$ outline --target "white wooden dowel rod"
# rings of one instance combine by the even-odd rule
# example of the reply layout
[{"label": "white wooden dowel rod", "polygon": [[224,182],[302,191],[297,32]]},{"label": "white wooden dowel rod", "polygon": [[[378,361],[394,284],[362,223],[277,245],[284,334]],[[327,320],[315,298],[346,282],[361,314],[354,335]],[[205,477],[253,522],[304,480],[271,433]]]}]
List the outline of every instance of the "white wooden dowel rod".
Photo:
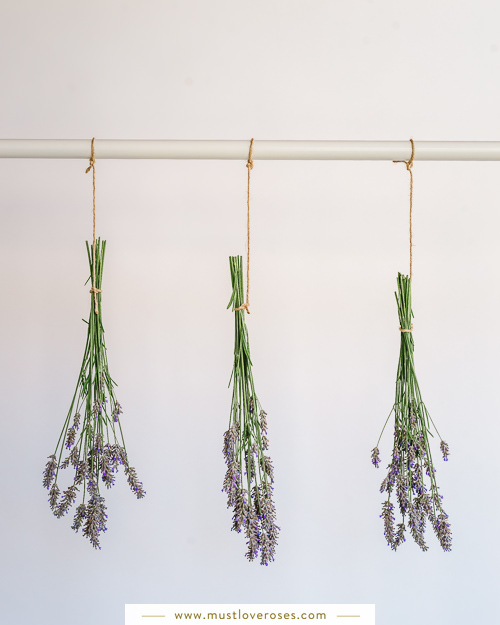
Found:
[{"label": "white wooden dowel rod", "polygon": [[[254,140],[253,160],[407,160],[411,153],[410,141],[332,141]],[[250,140],[113,140],[95,139],[95,159],[212,159],[247,160]],[[5,139],[0,141],[0,158],[31,158],[88,159],[90,155],[90,139],[79,140]],[[415,141],[415,160],[440,161],[500,161],[500,141]]]}]

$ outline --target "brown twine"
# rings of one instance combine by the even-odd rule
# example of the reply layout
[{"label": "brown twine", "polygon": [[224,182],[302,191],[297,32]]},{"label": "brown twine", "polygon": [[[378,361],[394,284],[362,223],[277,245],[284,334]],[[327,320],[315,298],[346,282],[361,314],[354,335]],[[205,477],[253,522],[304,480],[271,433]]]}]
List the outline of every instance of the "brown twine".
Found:
[{"label": "brown twine", "polygon": [[399,330],[400,332],[405,333],[412,332],[413,330],[413,325],[412,323],[409,329],[401,328],[400,326]]},{"label": "brown twine", "polygon": [[246,302],[239,307],[234,309],[236,311],[245,309],[248,315],[250,314],[249,307],[249,297],[250,275],[250,175],[253,168],[253,162],[252,158],[253,150],[253,144],[254,140],[252,137],[250,143],[248,159],[246,165],[248,173],[247,190],[247,279],[246,298]]},{"label": "brown twine", "polygon": [[95,287],[95,273],[96,255],[95,251],[96,247],[95,228],[96,215],[95,198],[95,163],[94,142],[95,138],[93,138],[91,142],[91,155],[89,161],[89,166],[84,173],[88,173],[92,168],[93,176],[93,247],[92,245],[93,252],[92,275],[92,287],[89,292],[94,294],[94,311],[96,315],[98,313],[97,293],[103,292]]},{"label": "brown twine", "polygon": [[410,252],[410,281],[412,278],[412,262],[413,258],[412,246],[413,248],[412,239],[412,210],[413,188],[413,177],[412,168],[414,159],[415,151],[414,143],[413,139],[410,139],[411,145],[412,150],[410,159],[407,161],[392,161],[395,163],[404,163],[410,175],[410,215],[409,220]]}]

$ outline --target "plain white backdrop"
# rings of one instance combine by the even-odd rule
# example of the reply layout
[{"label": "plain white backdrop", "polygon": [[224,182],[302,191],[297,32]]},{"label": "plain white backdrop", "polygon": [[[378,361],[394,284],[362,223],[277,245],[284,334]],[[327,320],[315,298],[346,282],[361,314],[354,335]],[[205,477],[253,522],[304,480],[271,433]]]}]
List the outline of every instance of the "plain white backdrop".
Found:
[{"label": "plain white backdrop", "polygon": [[[453,552],[444,554],[432,534],[425,554],[409,539],[395,554],[385,544],[380,514],[383,471],[372,468],[369,455],[392,404],[400,338],[394,293],[398,271],[408,273],[408,175],[403,165],[381,162],[255,162],[252,178],[252,313],[248,318],[256,389],[269,418],[270,451],[276,470],[276,500],[281,534],[276,561],[268,568],[246,563],[244,537],[230,532],[231,516],[221,490],[223,476],[222,437],[229,420],[233,317],[226,309],[230,294],[228,255],[245,254],[246,169],[244,161],[97,161],[97,233],[108,241],[103,284],[103,309],[111,374],[117,380],[128,452],[147,490],[147,498],[137,502],[122,477],[107,495],[109,527],[98,552],[70,529],[71,518],[54,519],[40,481],[44,465],[54,448],[70,402],[83,353],[89,302],[85,240],[91,237],[91,179],[82,160],[3,160],[0,164],[1,393],[2,547],[1,621],[12,623],[120,625],[125,603],[375,603],[380,625],[492,623],[497,606],[498,566],[499,308],[499,163],[414,163],[414,296],[416,364],[423,397],[451,451],[450,462],[442,463],[435,443],[437,475],[453,530]],[[2,4],[0,27],[0,138],[210,139],[500,140],[500,7],[496,1],[243,0],[89,0],[85,2],[19,0]],[[381,444],[384,467],[392,447],[390,429]]]}]

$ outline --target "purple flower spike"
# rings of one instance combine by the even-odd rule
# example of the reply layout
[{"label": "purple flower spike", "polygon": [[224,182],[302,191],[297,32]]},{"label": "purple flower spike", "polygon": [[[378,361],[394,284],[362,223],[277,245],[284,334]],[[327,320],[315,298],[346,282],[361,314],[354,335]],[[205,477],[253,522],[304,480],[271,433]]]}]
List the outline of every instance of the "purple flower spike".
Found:
[{"label": "purple flower spike", "polygon": [[450,454],[448,445],[445,441],[441,440],[440,447],[441,453],[442,451],[443,459],[444,461],[448,461],[449,454]]},{"label": "purple flower spike", "polygon": [[373,465],[378,469],[381,461],[378,447],[376,447],[372,450],[371,455],[371,461]]}]

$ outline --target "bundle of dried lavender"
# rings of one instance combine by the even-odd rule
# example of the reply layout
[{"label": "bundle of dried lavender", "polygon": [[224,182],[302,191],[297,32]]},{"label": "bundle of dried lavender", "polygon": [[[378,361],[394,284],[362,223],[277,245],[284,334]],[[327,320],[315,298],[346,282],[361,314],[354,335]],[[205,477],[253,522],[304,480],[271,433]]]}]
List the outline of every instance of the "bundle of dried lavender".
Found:
[{"label": "bundle of dried lavender", "polygon": [[243,288],[242,257],[229,257],[233,292],[228,307],[232,307],[235,317],[235,335],[234,364],[231,378],[233,390],[229,428],[225,433],[223,452],[227,469],[222,489],[228,496],[228,508],[233,506],[233,522],[232,529],[239,533],[243,529],[247,539],[247,550],[246,557],[251,561],[260,555],[260,563],[267,566],[274,558],[279,529],[275,521],[275,508],[272,497],[274,477],[271,458],[264,453],[268,448],[266,412],[262,409],[255,392],[247,329],[243,310],[236,310],[244,303]]},{"label": "bundle of dried lavender", "polygon": [[[396,296],[398,307],[401,335],[401,344],[396,385],[396,396],[394,405],[385,424],[376,447],[372,451],[372,464],[378,468],[380,463],[380,458],[378,446],[383,432],[393,411],[395,415],[394,443],[391,462],[388,466],[389,471],[380,488],[381,493],[387,492],[387,499],[383,504],[382,518],[384,522],[384,532],[387,543],[394,551],[405,539],[405,520],[407,515],[410,533],[417,545],[425,552],[428,548],[424,540],[425,525],[428,519],[444,551],[451,551],[451,532],[448,517],[442,506],[442,497],[439,492],[435,476],[436,470],[433,465],[429,441],[431,423],[440,439],[441,438],[422,399],[416,376],[414,364],[414,343],[412,334],[411,279],[398,273],[398,292]],[[394,490],[403,521],[394,528],[394,507],[390,499]],[[448,444],[441,439],[440,447],[444,460],[448,461],[449,451]],[[429,487],[424,484],[424,475],[428,477]]]},{"label": "bundle of dried lavender", "polygon": [[[43,486],[49,490],[49,504],[55,516],[59,518],[65,515],[75,501],[80,488],[83,494],[81,503],[77,507],[72,528],[77,532],[81,527],[83,536],[89,539],[94,548],[99,548],[100,533],[106,531],[106,507],[104,498],[100,493],[99,477],[108,489],[113,486],[119,466],[123,466],[130,488],[138,498],[144,497],[145,492],[134,468],[129,464],[119,417],[123,410],[116,399],[113,389],[116,385],[109,373],[102,320],[101,293],[97,294],[97,314],[94,309],[94,294],[92,289],[91,309],[84,357],[73,399],[54,453],[48,459],[43,476]],[[97,239],[95,251],[95,289],[101,289],[106,242]],[[73,483],[61,494],[58,484],[59,471],[71,466],[75,472]],[[93,247],[87,243],[87,249],[91,274],[93,275]],[[63,461],[61,456],[66,451],[68,455]]]}]

